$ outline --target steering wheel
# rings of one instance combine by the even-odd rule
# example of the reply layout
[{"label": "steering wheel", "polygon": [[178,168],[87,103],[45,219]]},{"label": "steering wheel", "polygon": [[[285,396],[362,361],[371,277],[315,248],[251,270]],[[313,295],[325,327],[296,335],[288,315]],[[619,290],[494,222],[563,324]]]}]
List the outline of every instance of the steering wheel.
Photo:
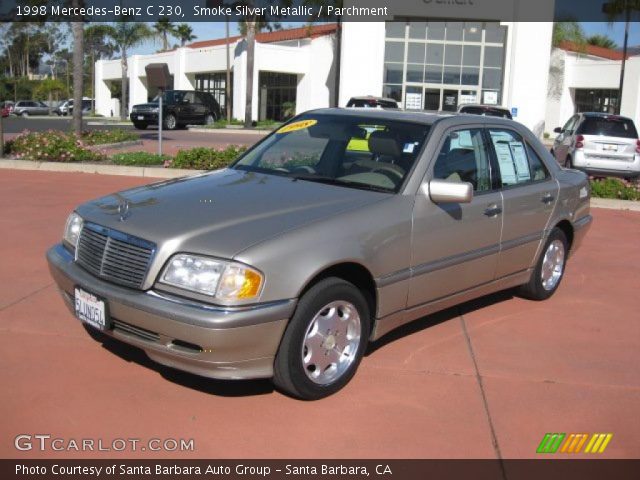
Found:
[{"label": "steering wheel", "polygon": [[405,171],[400,167],[396,165],[388,163],[381,162],[370,160],[357,160],[353,163],[356,165],[365,168],[370,169],[371,172],[377,172],[377,171],[390,173],[401,180],[404,178]]},{"label": "steering wheel", "polygon": [[291,172],[291,173],[300,172],[304,172],[313,174],[317,172],[316,171],[313,167],[304,165],[302,165],[294,168]]}]

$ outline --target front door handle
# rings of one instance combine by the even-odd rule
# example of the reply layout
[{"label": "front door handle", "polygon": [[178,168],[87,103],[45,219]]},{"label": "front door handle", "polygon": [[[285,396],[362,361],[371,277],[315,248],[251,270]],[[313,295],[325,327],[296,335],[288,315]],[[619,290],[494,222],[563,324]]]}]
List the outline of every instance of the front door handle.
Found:
[{"label": "front door handle", "polygon": [[544,195],[541,200],[543,203],[548,204],[552,203],[555,199],[555,198],[552,194],[548,193]]},{"label": "front door handle", "polygon": [[484,215],[490,217],[495,217],[501,214],[502,212],[502,208],[497,205],[493,204],[495,205],[491,205],[484,211]]}]

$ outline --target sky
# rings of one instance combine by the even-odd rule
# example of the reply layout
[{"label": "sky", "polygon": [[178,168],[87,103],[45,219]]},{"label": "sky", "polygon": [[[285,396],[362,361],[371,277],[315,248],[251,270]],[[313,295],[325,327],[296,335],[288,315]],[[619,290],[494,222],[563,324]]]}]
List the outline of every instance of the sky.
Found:
[{"label": "sky", "polygon": [[[613,39],[622,48],[624,36],[624,22],[616,22],[611,25],[605,22],[581,22],[582,27],[587,35],[601,34],[606,35]],[[197,37],[196,41],[220,38],[224,37],[225,33],[225,23],[221,22],[191,22],[189,24]],[[161,47],[161,43],[157,40],[148,42],[133,50],[134,54],[148,54],[156,52]],[[640,23],[632,22],[630,26],[629,46],[640,45]],[[238,34],[237,22],[230,22],[230,35],[233,36]],[[281,24],[283,28],[294,28],[303,24],[300,23],[285,22]]]}]

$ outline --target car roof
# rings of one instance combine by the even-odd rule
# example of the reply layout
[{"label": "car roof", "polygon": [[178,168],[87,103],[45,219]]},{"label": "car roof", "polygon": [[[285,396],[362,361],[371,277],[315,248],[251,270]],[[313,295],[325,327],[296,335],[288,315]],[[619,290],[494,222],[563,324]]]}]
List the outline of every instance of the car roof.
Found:
[{"label": "car roof", "polygon": [[495,117],[487,117],[455,112],[440,112],[416,110],[386,109],[362,109],[340,108],[325,108],[308,111],[307,113],[361,117],[365,116],[373,119],[377,118],[386,120],[407,121],[422,124],[430,125],[442,120],[451,119],[459,119],[464,121],[460,123],[490,123],[503,122],[507,125],[513,125],[514,121]]},{"label": "car roof", "polygon": [[498,110],[511,111],[506,107],[496,105],[476,104],[463,104],[458,107],[460,109],[466,107],[471,107],[489,109],[494,109]]},{"label": "car roof", "polygon": [[595,118],[610,118],[617,119],[632,120],[631,118],[619,115],[600,112],[581,112],[580,114],[586,117]]},{"label": "car roof", "polygon": [[350,101],[355,100],[379,100],[392,102],[397,103],[396,99],[385,97],[365,96],[355,96],[350,98]]}]

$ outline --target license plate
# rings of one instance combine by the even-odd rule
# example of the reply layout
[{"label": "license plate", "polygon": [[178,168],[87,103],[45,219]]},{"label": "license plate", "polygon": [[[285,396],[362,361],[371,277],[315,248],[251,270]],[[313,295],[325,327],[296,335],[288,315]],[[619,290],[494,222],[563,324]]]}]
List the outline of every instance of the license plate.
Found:
[{"label": "license plate", "polygon": [[78,319],[100,330],[104,330],[108,329],[109,323],[105,302],[94,295],[80,288],[76,287],[75,290],[75,313]]},{"label": "license plate", "polygon": [[144,120],[145,117],[141,115],[140,115],[136,118],[139,120]]},{"label": "license plate", "polygon": [[604,144],[603,146],[603,150],[606,151],[616,151],[618,150],[618,146],[616,145],[608,144]]}]

